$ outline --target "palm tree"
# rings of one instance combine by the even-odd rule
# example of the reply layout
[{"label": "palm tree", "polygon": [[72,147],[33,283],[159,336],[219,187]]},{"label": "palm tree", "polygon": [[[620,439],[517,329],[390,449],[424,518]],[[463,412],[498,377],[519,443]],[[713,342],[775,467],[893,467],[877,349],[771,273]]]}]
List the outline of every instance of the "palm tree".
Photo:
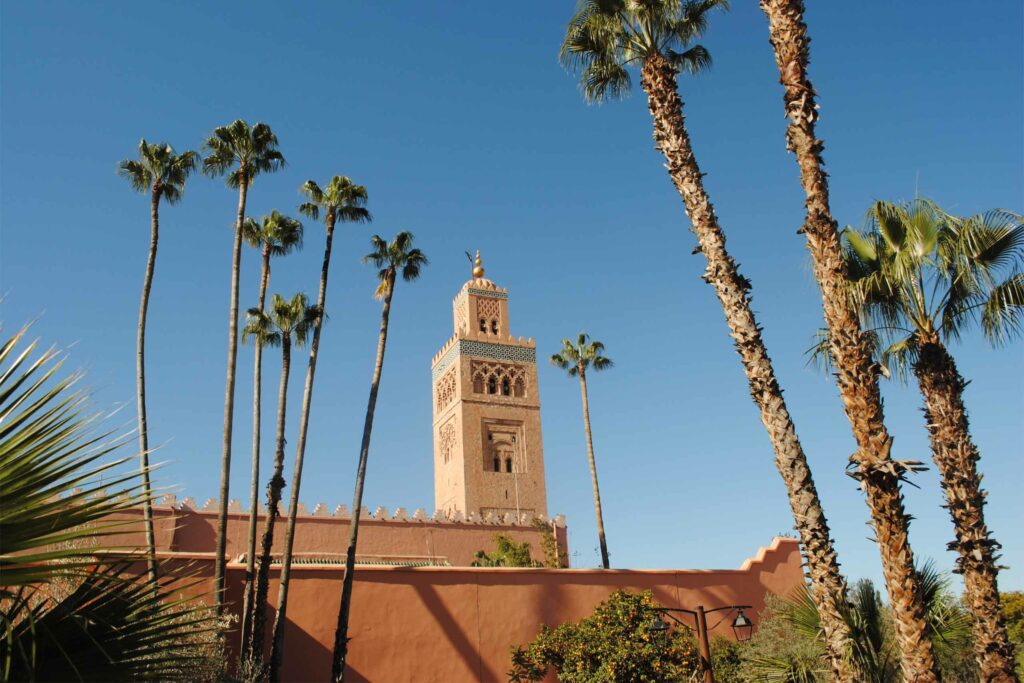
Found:
[{"label": "palm tree", "polygon": [[566,67],[581,73],[580,82],[584,98],[591,103],[626,95],[630,86],[629,68],[639,67],[654,125],[654,140],[665,156],[671,180],[681,196],[707,265],[703,279],[712,286],[721,304],[750,385],[751,395],[758,408],[775,450],[776,465],[787,488],[790,504],[827,636],[829,662],[839,681],[852,681],[855,677],[848,664],[849,632],[840,614],[846,591],[826,519],[809,468],[750,304],[750,282],[742,276],[726,248],[725,239],[702,180],[682,114],[682,101],[677,90],[678,71],[697,73],[710,65],[710,55],[704,47],[691,44],[704,33],[711,11],[726,4],[721,0],[648,0],[582,0],[578,12],[570,22],[559,56]]},{"label": "palm tree", "polygon": [[279,141],[268,125],[260,122],[251,127],[240,118],[229,125],[216,128],[204,144],[203,172],[212,177],[227,174],[227,186],[238,190],[238,204],[234,234],[229,321],[229,337],[220,484],[215,566],[216,606],[219,615],[223,610],[223,596],[225,579],[228,505],[238,334],[238,301],[240,264],[243,227],[248,189],[258,175],[279,170],[286,162],[277,147]]},{"label": "palm tree", "polygon": [[332,680],[344,682],[348,635],[348,625],[355,565],[356,549],[365,476],[375,408],[387,339],[390,310],[398,273],[408,282],[418,278],[422,269],[428,265],[428,259],[420,249],[413,247],[414,235],[407,231],[402,231],[389,243],[377,234],[371,238],[372,251],[361,260],[378,268],[378,285],[375,294],[383,303],[378,343],[363,431],[355,486],[343,584],[332,662]]},{"label": "palm tree", "polygon": [[966,601],[974,618],[974,648],[983,681],[1015,681],[1013,649],[1003,620],[997,583],[999,544],[990,536],[984,518],[985,497],[977,467],[980,454],[971,437],[962,394],[966,384],[946,346],[957,339],[972,324],[980,322],[985,338],[995,346],[1024,331],[1024,218],[1000,209],[967,218],[950,217],[931,201],[918,199],[905,205],[878,201],[870,210],[868,230],[845,230],[845,258],[852,301],[858,306],[867,325],[872,323],[885,350],[881,353],[882,363],[904,378],[911,369],[923,396],[933,458],[939,471],[956,535],[949,549],[958,551],[957,571],[963,575]]},{"label": "palm tree", "polygon": [[373,219],[365,206],[367,195],[365,187],[354,184],[347,176],[333,176],[325,192],[312,180],[308,180],[299,191],[309,199],[298,208],[307,217],[317,221],[322,213],[326,228],[326,240],[316,309],[319,314],[314,323],[302,403],[295,462],[278,593],[278,600],[271,643],[270,676],[272,681],[279,680],[284,650],[284,630],[296,518],[314,379],[320,336],[325,308],[327,285],[334,230],[337,222],[369,222]]},{"label": "palm tree", "polygon": [[275,347],[280,346],[282,350],[282,365],[279,389],[276,440],[272,474],[267,487],[267,515],[261,542],[259,563],[257,573],[255,595],[251,605],[249,656],[257,661],[262,660],[264,648],[265,604],[267,600],[274,526],[279,513],[278,506],[285,483],[283,476],[287,393],[291,362],[291,352],[293,345],[298,348],[304,345],[307,335],[318,315],[317,308],[308,305],[306,294],[298,293],[289,301],[277,294],[273,295],[269,313],[253,308],[249,309],[247,323],[243,332],[243,340],[252,338],[255,344]]},{"label": "palm tree", "polygon": [[807,75],[810,42],[803,19],[803,0],[761,0],[761,7],[769,19],[770,37],[783,86],[785,108],[788,119],[787,146],[797,158],[806,199],[806,218],[800,232],[804,234],[812,258],[814,274],[820,286],[838,386],[858,448],[850,459],[851,472],[864,490],[879,548],[888,596],[893,608],[904,673],[910,681],[936,681],[933,645],[928,639],[923,599],[909,542],[909,517],[905,512],[900,484],[905,477],[919,466],[918,462],[894,460],[891,456],[893,440],[886,429],[876,367],[872,362],[870,341],[861,329],[856,312],[844,294],[846,284],[839,233],[829,205],[828,182],[821,155],[824,145],[814,134],[818,113],[814,89]]},{"label": "palm tree", "polygon": [[[243,602],[241,636],[241,660],[246,661],[248,641],[251,625],[251,606],[253,598],[258,509],[258,492],[260,458],[262,371],[262,344],[256,343],[254,347],[253,434],[250,499],[250,511],[246,560],[246,584]],[[257,310],[264,311],[266,294],[270,275],[270,260],[272,256],[283,256],[302,247],[303,226],[298,220],[285,216],[274,210],[259,223],[251,218],[246,218],[243,227],[243,237],[250,246],[260,249],[262,259]]]},{"label": "palm tree", "polygon": [[149,143],[143,138],[138,146],[138,159],[120,161],[117,172],[130,182],[137,192],[149,192],[151,205],[151,236],[140,305],[137,329],[137,403],[140,464],[144,491],[147,495],[144,505],[145,532],[149,551],[147,566],[150,580],[155,587],[157,580],[157,566],[155,554],[155,539],[152,508],[150,499],[148,428],[145,388],[145,328],[158,244],[159,230],[159,205],[162,198],[171,206],[181,199],[187,178],[194,171],[199,159],[195,152],[189,150],[178,155],[168,143]]},{"label": "palm tree", "polygon": [[551,356],[550,361],[559,368],[566,370],[570,377],[578,376],[580,380],[587,454],[593,489],[595,511],[603,568],[608,569],[610,565],[606,541],[591,429],[586,374],[588,367],[598,372],[612,367],[613,361],[603,355],[604,345],[599,341],[591,341],[588,335],[581,332],[575,342],[569,339],[562,339],[563,348],[560,352]]},{"label": "palm tree", "polygon": [[0,670],[4,681],[204,680],[211,679],[211,645],[218,641],[215,616],[194,602],[179,600],[180,591],[196,585],[169,572],[156,582],[138,576],[132,567],[136,557],[110,538],[126,532],[126,516],[151,499],[145,471],[135,473],[123,470],[136,456],[120,453],[131,437],[114,437],[115,429],[88,403],[89,390],[80,388],[82,373],[63,374],[64,354],[53,348],[41,352],[38,340],[27,341],[27,326],[0,342],[0,479],[3,483],[0,512]]}]

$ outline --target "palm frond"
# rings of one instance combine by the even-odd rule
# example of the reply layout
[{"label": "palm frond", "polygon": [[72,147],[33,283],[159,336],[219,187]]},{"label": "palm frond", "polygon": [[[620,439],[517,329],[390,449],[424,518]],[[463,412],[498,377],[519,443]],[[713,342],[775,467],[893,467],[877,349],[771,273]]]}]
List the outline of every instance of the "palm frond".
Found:
[{"label": "palm frond", "polygon": [[1024,331],[1024,273],[1017,273],[1005,281],[994,286],[985,300],[981,312],[981,323],[985,337],[994,345],[998,346],[1006,344]]}]

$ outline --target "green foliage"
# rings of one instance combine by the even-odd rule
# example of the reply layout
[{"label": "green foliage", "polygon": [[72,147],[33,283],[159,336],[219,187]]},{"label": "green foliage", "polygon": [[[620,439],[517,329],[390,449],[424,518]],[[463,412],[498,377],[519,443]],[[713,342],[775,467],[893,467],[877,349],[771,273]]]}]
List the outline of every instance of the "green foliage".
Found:
[{"label": "green foliage", "polygon": [[595,609],[593,615],[578,622],[562,624],[553,629],[545,625],[533,642],[524,647],[515,647],[512,651],[512,667],[508,679],[513,683],[523,683],[542,680],[552,668],[562,683],[625,683],[687,681],[696,672],[699,660],[694,641],[688,629],[660,633],[648,629],[654,617],[653,609],[658,606],[650,592],[636,593],[617,591]]},{"label": "green foliage", "polygon": [[549,523],[536,517],[531,523],[532,527],[542,534],[540,543],[542,552],[544,557],[543,566],[549,568],[561,568],[563,564],[561,560],[555,531]]},{"label": "green foliage", "polygon": [[534,560],[531,555],[529,542],[517,543],[508,536],[501,534],[495,534],[494,539],[497,549],[490,554],[482,550],[477,552],[471,566],[478,567],[539,567],[544,566],[539,562]]},{"label": "green foliage", "polygon": [[181,198],[187,178],[195,169],[199,162],[199,156],[193,151],[186,151],[178,155],[168,143],[149,143],[143,138],[138,147],[138,160],[122,160],[118,166],[118,174],[130,182],[137,192],[151,192],[171,204],[177,203]]},{"label": "green foliage", "polygon": [[362,258],[363,263],[371,264],[378,268],[378,277],[379,285],[376,291],[377,298],[383,298],[388,294],[396,276],[399,271],[405,281],[412,281],[418,278],[422,268],[429,264],[427,257],[420,249],[412,247],[414,240],[414,235],[406,230],[398,233],[390,243],[378,235],[372,235],[371,240],[372,251]]},{"label": "green foliage", "polygon": [[552,364],[566,371],[571,378],[585,372],[589,368],[599,371],[612,367],[614,363],[611,359],[603,356],[604,344],[598,340],[591,341],[589,335],[580,331],[577,340],[562,339],[563,348],[560,352],[551,356],[550,360]]},{"label": "green foliage", "polygon": [[203,161],[203,173],[214,178],[227,173],[227,183],[229,187],[237,188],[244,182],[249,185],[257,175],[277,171],[285,165],[285,160],[278,148],[278,139],[266,123],[258,123],[250,127],[246,121],[239,119],[226,126],[216,128],[204,143],[203,148],[206,155]]},{"label": "green foliage", "polygon": [[632,86],[628,68],[637,68],[650,56],[658,54],[678,70],[696,74],[711,65],[711,56],[703,46],[693,44],[707,29],[708,15],[713,8],[727,8],[727,0],[579,0],[577,12],[571,20],[560,51],[560,59],[564,67],[579,74],[581,91],[589,103],[626,96]]},{"label": "green foliage", "polygon": [[273,210],[270,214],[263,217],[261,223],[248,216],[242,224],[243,239],[254,248],[266,249],[271,256],[282,256],[302,248],[303,228],[301,221],[280,214],[277,210]]},{"label": "green foliage", "polygon": [[298,293],[290,301],[275,293],[272,298],[269,312],[262,311],[257,308],[252,308],[247,311],[247,322],[243,332],[243,343],[251,339],[261,346],[277,347],[281,345],[286,338],[298,348],[303,345],[317,318],[318,312],[317,307],[308,305],[306,294]]},{"label": "green foliage", "polygon": [[878,201],[869,212],[867,229],[861,232],[848,227],[844,232],[844,252],[851,297],[861,311],[866,325],[876,332],[875,344],[882,364],[903,378],[914,364],[921,344],[937,340],[956,341],[968,326],[979,323],[987,340],[994,345],[1003,344],[1024,331],[1024,218],[1001,209],[970,217],[952,216],[927,199],[917,199],[904,205]]},{"label": "green foliage", "polygon": [[710,646],[711,652],[712,666],[716,683],[744,683],[744,679],[741,677],[743,660],[742,655],[744,644],[721,636],[715,636],[712,640]]},{"label": "green foliage", "polygon": [[368,196],[365,186],[356,185],[346,176],[334,176],[324,191],[314,180],[307,180],[300,189],[300,193],[307,197],[308,201],[300,205],[299,211],[313,220],[319,220],[321,211],[325,212],[325,220],[332,216],[337,220],[344,222],[370,222],[373,218],[365,206]]},{"label": "green foliage", "polygon": [[1018,677],[1024,679],[1024,592],[1014,591],[1001,594],[1002,613],[1005,620],[1009,637],[1015,649],[1016,659],[1016,669]]},{"label": "green foliage", "polygon": [[180,578],[166,575],[155,587],[133,571],[139,557],[124,558],[139,549],[116,548],[104,543],[111,534],[127,532],[126,522],[112,521],[111,516],[135,507],[144,499],[140,473],[120,474],[119,467],[134,459],[111,457],[125,442],[104,429],[102,415],[91,413],[85,392],[75,387],[81,375],[57,378],[64,359],[53,349],[37,354],[37,342],[24,343],[27,329],[20,330],[0,348],[0,477],[5,489],[0,500],[0,665],[4,680],[198,680],[198,673],[209,668],[213,655],[208,645],[220,642],[214,613],[189,605],[174,596],[184,589]]},{"label": "green foliage", "polygon": [[[824,652],[816,606],[808,592],[789,600],[770,597],[756,634],[739,652],[742,662],[740,680],[753,681],[805,682],[829,680],[823,658]],[[948,577],[937,571],[932,563],[927,563],[918,570],[927,613],[926,618],[943,682],[970,683],[978,679],[972,651],[970,617],[951,592]],[[852,654],[865,683],[899,683],[902,679],[891,611],[882,601],[881,596],[870,581],[862,580],[853,585],[849,593],[850,602],[843,616],[849,626],[854,645]]]}]

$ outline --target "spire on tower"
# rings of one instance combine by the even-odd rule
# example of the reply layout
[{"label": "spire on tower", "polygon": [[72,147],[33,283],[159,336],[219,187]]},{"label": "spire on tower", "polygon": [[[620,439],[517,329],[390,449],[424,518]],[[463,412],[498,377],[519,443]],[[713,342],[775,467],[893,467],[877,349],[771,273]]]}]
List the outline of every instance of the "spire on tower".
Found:
[{"label": "spire on tower", "polygon": [[474,278],[480,279],[484,277],[485,271],[483,267],[479,250],[477,250],[474,262],[474,266],[472,270],[472,274]]}]

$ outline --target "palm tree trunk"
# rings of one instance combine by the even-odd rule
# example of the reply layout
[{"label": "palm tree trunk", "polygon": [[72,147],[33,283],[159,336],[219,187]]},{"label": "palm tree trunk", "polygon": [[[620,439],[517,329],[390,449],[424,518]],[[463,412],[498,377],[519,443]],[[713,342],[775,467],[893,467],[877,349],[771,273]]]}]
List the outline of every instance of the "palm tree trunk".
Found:
[{"label": "palm tree trunk", "polygon": [[750,385],[750,391],[773,445],[776,465],[786,486],[795,525],[801,539],[813,596],[820,615],[830,665],[839,680],[854,681],[845,660],[851,644],[850,631],[842,617],[841,610],[845,602],[846,584],[840,572],[827,521],[804,453],[750,305],[749,283],[739,272],[725,245],[725,237],[719,226],[710,200],[703,186],[702,176],[693,153],[682,113],[682,102],[678,95],[675,70],[659,53],[646,60],[642,70],[642,85],[648,96],[649,108],[654,120],[654,139],[666,158],[670,176],[685,205],[695,233],[708,264],[704,278],[713,288],[720,302]]},{"label": "palm tree trunk", "polygon": [[860,326],[856,311],[844,294],[846,281],[836,221],[830,213],[827,178],[821,156],[823,142],[815,137],[814,124],[818,116],[813,87],[808,78],[809,42],[803,17],[803,0],[761,0],[761,7],[769,19],[770,37],[784,90],[785,109],[790,122],[787,132],[787,146],[796,156],[806,197],[806,217],[802,230],[812,257],[815,276],[820,285],[839,390],[856,439],[857,451],[851,458],[852,475],[864,489],[880,551],[889,600],[893,608],[897,638],[901,648],[903,673],[907,681],[937,681],[935,658],[927,630],[923,597],[909,542],[909,518],[905,511],[899,482],[919,465],[915,462],[891,459],[892,440],[885,427],[882,401],[869,347]]},{"label": "palm tree trunk", "polygon": [[580,378],[583,416],[586,438],[588,461],[592,481],[597,529],[598,533],[603,568],[608,570],[610,566],[605,533],[595,458],[593,449],[591,427],[589,412],[588,394],[586,382],[585,371],[581,368],[579,374]]},{"label": "palm tree trunk", "polygon": [[252,631],[249,656],[258,662],[263,660],[266,613],[265,607],[269,590],[269,576],[274,526],[279,513],[279,504],[285,483],[283,476],[287,389],[291,357],[291,340],[289,334],[283,334],[282,345],[282,367],[279,392],[276,442],[272,476],[267,487],[267,513],[264,530],[261,541],[261,551],[257,574],[255,597],[253,604]]},{"label": "palm tree trunk", "polygon": [[306,439],[320,336],[325,307],[325,301],[336,214],[331,209],[326,218],[326,241],[317,304],[318,315],[314,325],[304,389],[293,479],[293,489],[290,497],[276,615],[272,635],[270,666],[270,680],[274,683],[280,680],[280,669],[283,661],[284,647],[284,630],[294,537]]},{"label": "palm tree trunk", "polygon": [[[241,661],[249,658],[248,647],[252,621],[252,611],[255,583],[254,579],[259,497],[260,444],[261,440],[262,344],[257,340],[254,345],[253,431],[250,500],[250,517],[249,517],[245,591],[243,601],[241,632]],[[265,244],[262,251],[262,262],[258,301],[258,310],[263,313],[270,274],[270,248]]]},{"label": "palm tree trunk", "polygon": [[364,426],[352,508],[352,513],[341,599],[333,653],[332,680],[340,683],[344,683],[348,636],[348,629],[355,564],[357,540],[365,476],[376,401],[381,374],[387,338],[390,308],[395,285],[396,274],[393,269],[388,275],[387,288],[384,300],[376,359],[370,390]]},{"label": "palm tree trunk", "polygon": [[967,414],[962,398],[965,383],[948,351],[937,339],[921,345],[919,357],[914,369],[925,401],[925,417],[935,463],[940,471],[948,508],[954,524],[956,539],[948,548],[958,551],[957,572],[962,574],[965,588],[965,599],[973,615],[974,647],[982,682],[1015,682],[1013,647],[1009,641],[1002,613],[997,582],[997,552],[1001,546],[990,535],[985,524],[983,507],[986,494],[981,487],[981,475],[977,472],[978,449],[971,439]]},{"label": "palm tree trunk", "polygon": [[240,174],[239,183],[239,195],[232,258],[232,270],[229,324],[229,337],[222,451],[218,520],[216,539],[215,573],[216,609],[218,615],[223,614],[226,567],[227,523],[234,402],[238,337],[238,312],[240,265],[242,240],[242,226],[244,218],[248,186],[248,181],[244,174]]},{"label": "palm tree trunk", "polygon": [[157,569],[149,462],[148,429],[145,391],[145,335],[146,321],[157,252],[159,232],[159,202],[161,194],[160,186],[154,182],[151,193],[151,240],[148,255],[140,305],[137,332],[137,399],[140,463],[144,495],[143,508],[145,532],[147,548],[147,568],[149,580],[156,591],[157,587]]}]

